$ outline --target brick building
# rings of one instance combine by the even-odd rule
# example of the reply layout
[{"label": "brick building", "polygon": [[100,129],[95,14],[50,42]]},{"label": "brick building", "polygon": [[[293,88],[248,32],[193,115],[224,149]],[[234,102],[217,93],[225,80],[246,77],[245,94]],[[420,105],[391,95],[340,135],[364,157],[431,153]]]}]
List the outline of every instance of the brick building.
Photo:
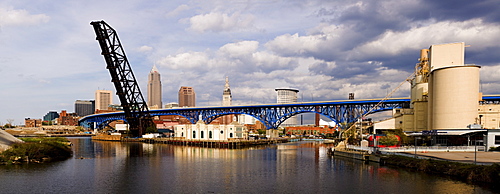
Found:
[{"label": "brick building", "polygon": [[59,118],[57,118],[57,121],[58,125],[76,126],[78,125],[78,123],[79,117],[75,114],[77,113],[67,113],[66,110],[62,110],[60,114],[59,113]]},{"label": "brick building", "polygon": [[25,127],[41,127],[42,125],[42,121],[41,119],[37,119],[25,118]]},{"label": "brick building", "polygon": [[323,135],[332,134],[336,132],[337,130],[336,126],[332,128],[327,126],[321,126],[317,127],[313,126],[296,126],[294,127],[285,127],[285,134],[290,135]]}]

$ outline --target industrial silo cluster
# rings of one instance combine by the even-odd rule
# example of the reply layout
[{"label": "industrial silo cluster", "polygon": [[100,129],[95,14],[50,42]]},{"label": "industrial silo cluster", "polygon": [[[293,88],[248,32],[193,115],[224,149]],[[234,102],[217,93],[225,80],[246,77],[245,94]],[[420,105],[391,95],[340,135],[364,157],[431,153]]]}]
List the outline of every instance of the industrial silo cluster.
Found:
[{"label": "industrial silo cluster", "polygon": [[472,124],[477,123],[480,96],[479,85],[479,71],[480,67],[475,65],[468,65],[464,63],[466,45],[462,42],[456,43],[433,45],[428,49],[422,49],[420,53],[420,59],[415,68],[415,75],[411,81],[411,110],[395,110],[396,128],[401,128],[406,131],[440,130],[457,129],[465,129]]}]

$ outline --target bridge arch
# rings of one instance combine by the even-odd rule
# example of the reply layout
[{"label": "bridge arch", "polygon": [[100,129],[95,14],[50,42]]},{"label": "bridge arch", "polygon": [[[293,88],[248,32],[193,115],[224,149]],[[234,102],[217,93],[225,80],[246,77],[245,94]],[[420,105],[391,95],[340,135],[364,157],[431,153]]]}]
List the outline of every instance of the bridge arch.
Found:
[{"label": "bridge arch", "polygon": [[[315,102],[287,104],[246,105],[242,106],[214,107],[202,107],[150,110],[149,112],[151,116],[172,115],[178,115],[184,117],[194,124],[200,119],[207,123],[209,123],[220,116],[232,114],[243,114],[252,116],[261,122],[268,129],[275,129],[287,119],[293,116],[303,113],[318,113],[330,119],[340,125],[341,128],[346,128],[348,123],[352,123],[369,111],[373,113],[396,108],[402,108],[409,107],[410,98],[395,98],[382,101],[374,99],[370,100],[351,100],[337,101]],[[107,113],[99,115],[93,115],[82,118],[79,122],[83,123],[88,122],[102,122],[107,117],[117,117],[124,118],[123,113]],[[370,110],[374,108],[376,110]]]},{"label": "bridge arch", "polygon": [[204,123],[208,124],[212,122],[216,119],[223,116],[230,115],[247,115],[251,116],[256,119],[262,123],[265,123],[265,121],[255,115],[246,113],[238,112],[218,112],[210,115],[208,114],[204,116],[202,116]]},{"label": "bridge arch", "polygon": [[196,118],[191,114],[186,114],[178,113],[172,112],[174,113],[153,113],[149,115],[154,116],[170,116],[168,115],[176,116],[180,116],[185,118],[193,124],[194,124],[199,120]]},{"label": "bridge arch", "polygon": [[283,116],[278,118],[277,126],[279,126],[288,119],[294,116],[297,116],[304,113],[315,113],[319,114],[328,118],[336,123],[338,123],[338,120],[334,118],[333,118],[329,115],[323,113],[323,112],[312,111],[306,110],[302,110],[304,111],[298,111],[294,112],[284,115]]}]

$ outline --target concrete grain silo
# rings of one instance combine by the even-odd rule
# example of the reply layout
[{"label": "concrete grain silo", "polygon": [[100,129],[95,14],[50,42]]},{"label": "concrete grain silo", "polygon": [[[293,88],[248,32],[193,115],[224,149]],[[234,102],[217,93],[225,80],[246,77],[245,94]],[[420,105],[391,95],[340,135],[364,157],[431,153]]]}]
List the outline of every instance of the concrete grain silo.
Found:
[{"label": "concrete grain silo", "polygon": [[431,129],[465,129],[470,124],[474,123],[477,116],[479,96],[479,66],[451,66],[431,71],[430,87],[431,91],[430,102]]},{"label": "concrete grain silo", "polygon": [[464,43],[451,43],[453,44],[432,45],[429,50],[430,68],[428,93],[428,126],[430,130],[449,129],[465,129],[470,124],[474,123],[477,116],[479,96],[479,66],[471,65],[464,65]]}]

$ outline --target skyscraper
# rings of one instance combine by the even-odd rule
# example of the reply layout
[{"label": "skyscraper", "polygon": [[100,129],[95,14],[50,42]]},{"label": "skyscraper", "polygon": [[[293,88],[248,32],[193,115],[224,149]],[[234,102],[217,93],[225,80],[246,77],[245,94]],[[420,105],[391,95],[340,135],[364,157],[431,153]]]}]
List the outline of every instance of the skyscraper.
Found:
[{"label": "skyscraper", "polygon": [[95,110],[108,110],[109,105],[113,103],[112,100],[112,91],[106,90],[96,90],[95,95]]},{"label": "skyscraper", "polygon": [[223,93],[223,97],[222,106],[228,106],[232,105],[232,96],[230,88],[229,83],[228,77],[226,77],[225,83],[225,87]]},{"label": "skyscraper", "polygon": [[154,65],[148,76],[148,99],[147,103],[150,108],[162,108],[162,92],[161,77],[159,72],[155,65]]},{"label": "skyscraper", "polygon": [[[298,89],[288,88],[276,88],[275,90],[277,93],[277,103],[279,104],[288,103],[292,103],[297,102],[297,94],[299,91]],[[286,126],[293,125],[297,125],[297,117],[295,116],[292,117],[286,120],[281,124]]]},{"label": "skyscraper", "polygon": [[94,114],[95,110],[95,101],[93,100],[76,100],[75,103],[75,113],[78,114],[76,115],[81,117],[86,116],[92,114]]},{"label": "skyscraper", "polygon": [[191,87],[182,86],[179,90],[178,97],[179,103],[179,107],[195,107],[195,93],[193,88]]}]

